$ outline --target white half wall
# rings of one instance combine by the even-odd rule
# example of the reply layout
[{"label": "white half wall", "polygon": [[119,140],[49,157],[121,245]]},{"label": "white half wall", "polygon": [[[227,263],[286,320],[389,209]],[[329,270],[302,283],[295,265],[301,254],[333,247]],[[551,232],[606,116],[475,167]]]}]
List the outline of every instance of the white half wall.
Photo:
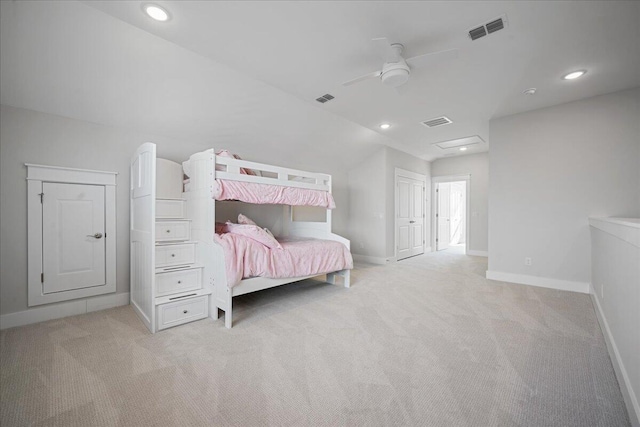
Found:
[{"label": "white half wall", "polygon": [[489,153],[480,153],[475,154],[438,159],[431,163],[431,177],[463,175],[470,175],[470,206],[468,255],[485,256],[488,250],[488,194],[489,172]]},{"label": "white half wall", "polygon": [[[491,149],[489,153],[490,175],[489,198],[489,275],[526,276],[575,283],[590,283],[590,242],[588,218],[592,216],[637,217],[640,213],[640,87],[557,106],[491,120],[490,125]],[[525,265],[525,258],[531,258],[531,265]]]}]

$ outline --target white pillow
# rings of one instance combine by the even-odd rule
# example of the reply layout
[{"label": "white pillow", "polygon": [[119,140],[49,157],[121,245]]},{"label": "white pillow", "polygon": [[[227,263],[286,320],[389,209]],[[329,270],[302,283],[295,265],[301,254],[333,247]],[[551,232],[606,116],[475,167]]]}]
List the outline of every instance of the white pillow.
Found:
[{"label": "white pillow", "polygon": [[257,225],[255,222],[246,216],[242,214],[239,214],[238,217],[238,222],[239,224],[250,225]]},{"label": "white pillow", "polygon": [[283,249],[280,244],[267,229],[263,229],[256,225],[242,224],[234,224],[228,221],[226,224],[229,233],[241,235],[260,243],[271,249]]}]

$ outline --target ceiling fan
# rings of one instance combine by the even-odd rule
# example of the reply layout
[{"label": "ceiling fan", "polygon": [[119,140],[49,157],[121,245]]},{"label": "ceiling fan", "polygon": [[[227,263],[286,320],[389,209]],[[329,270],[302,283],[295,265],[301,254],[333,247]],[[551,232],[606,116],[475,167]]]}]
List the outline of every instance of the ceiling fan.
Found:
[{"label": "ceiling fan", "polygon": [[424,67],[441,60],[456,58],[458,54],[458,49],[452,49],[428,53],[410,58],[406,59],[402,57],[404,46],[398,43],[391,43],[385,38],[376,38],[372,40],[381,57],[385,61],[381,70],[344,82],[342,86],[349,86],[371,78],[380,78],[381,82],[386,85],[395,88],[404,84],[408,81],[412,70]]}]

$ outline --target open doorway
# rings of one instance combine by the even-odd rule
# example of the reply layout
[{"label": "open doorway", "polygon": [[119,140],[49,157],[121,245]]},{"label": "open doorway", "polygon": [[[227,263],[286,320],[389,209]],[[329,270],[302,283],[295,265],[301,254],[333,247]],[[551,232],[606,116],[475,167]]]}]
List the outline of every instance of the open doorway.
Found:
[{"label": "open doorway", "polygon": [[469,222],[469,176],[461,177],[444,177],[434,178],[434,220],[435,239],[434,246],[437,251],[446,251],[450,253],[466,254],[468,250]]}]

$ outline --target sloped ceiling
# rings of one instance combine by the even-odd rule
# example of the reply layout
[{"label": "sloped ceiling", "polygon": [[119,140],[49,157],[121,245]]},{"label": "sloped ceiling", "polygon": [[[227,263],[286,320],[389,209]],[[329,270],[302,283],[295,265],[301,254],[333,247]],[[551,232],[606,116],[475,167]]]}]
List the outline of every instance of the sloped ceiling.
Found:
[{"label": "sloped ceiling", "polygon": [[246,76],[230,68],[155,36],[78,2],[1,2],[0,18],[0,100],[2,104],[128,129],[135,129],[185,142],[165,156],[178,158],[206,148],[230,148],[252,160],[318,170],[320,165],[328,165],[323,170],[331,171],[347,168],[382,146],[396,144],[390,139],[329,112],[321,110],[265,83]]},{"label": "sloped ceiling", "polygon": [[[1,2],[1,103],[121,127],[130,127],[183,139],[184,149],[197,150],[206,146],[231,147],[253,158],[277,163],[284,153],[303,167],[306,158],[311,165],[333,162],[337,167],[350,167],[384,144],[431,161],[448,153],[432,146],[436,142],[479,134],[487,143],[473,147],[467,153],[485,151],[489,148],[488,122],[491,118],[548,106],[640,85],[640,2],[597,1],[583,2],[476,1],[464,2],[226,2],[158,1],[173,14],[169,23],[154,22],[143,14],[140,1],[38,2]],[[345,88],[339,83],[382,66],[369,39],[383,36],[406,45],[407,56],[454,47],[460,49],[459,59],[416,71],[401,95],[373,81]],[[506,13],[508,29],[471,43],[465,33],[469,28]],[[441,115],[448,115],[455,123],[435,129],[427,129],[418,122]],[[569,83],[559,79],[565,72],[581,68],[590,70],[584,78]],[[326,92],[337,98],[322,105],[313,100]],[[524,96],[521,92],[530,87],[538,87],[536,96]],[[377,126],[384,121],[393,125],[385,132]]]}]

